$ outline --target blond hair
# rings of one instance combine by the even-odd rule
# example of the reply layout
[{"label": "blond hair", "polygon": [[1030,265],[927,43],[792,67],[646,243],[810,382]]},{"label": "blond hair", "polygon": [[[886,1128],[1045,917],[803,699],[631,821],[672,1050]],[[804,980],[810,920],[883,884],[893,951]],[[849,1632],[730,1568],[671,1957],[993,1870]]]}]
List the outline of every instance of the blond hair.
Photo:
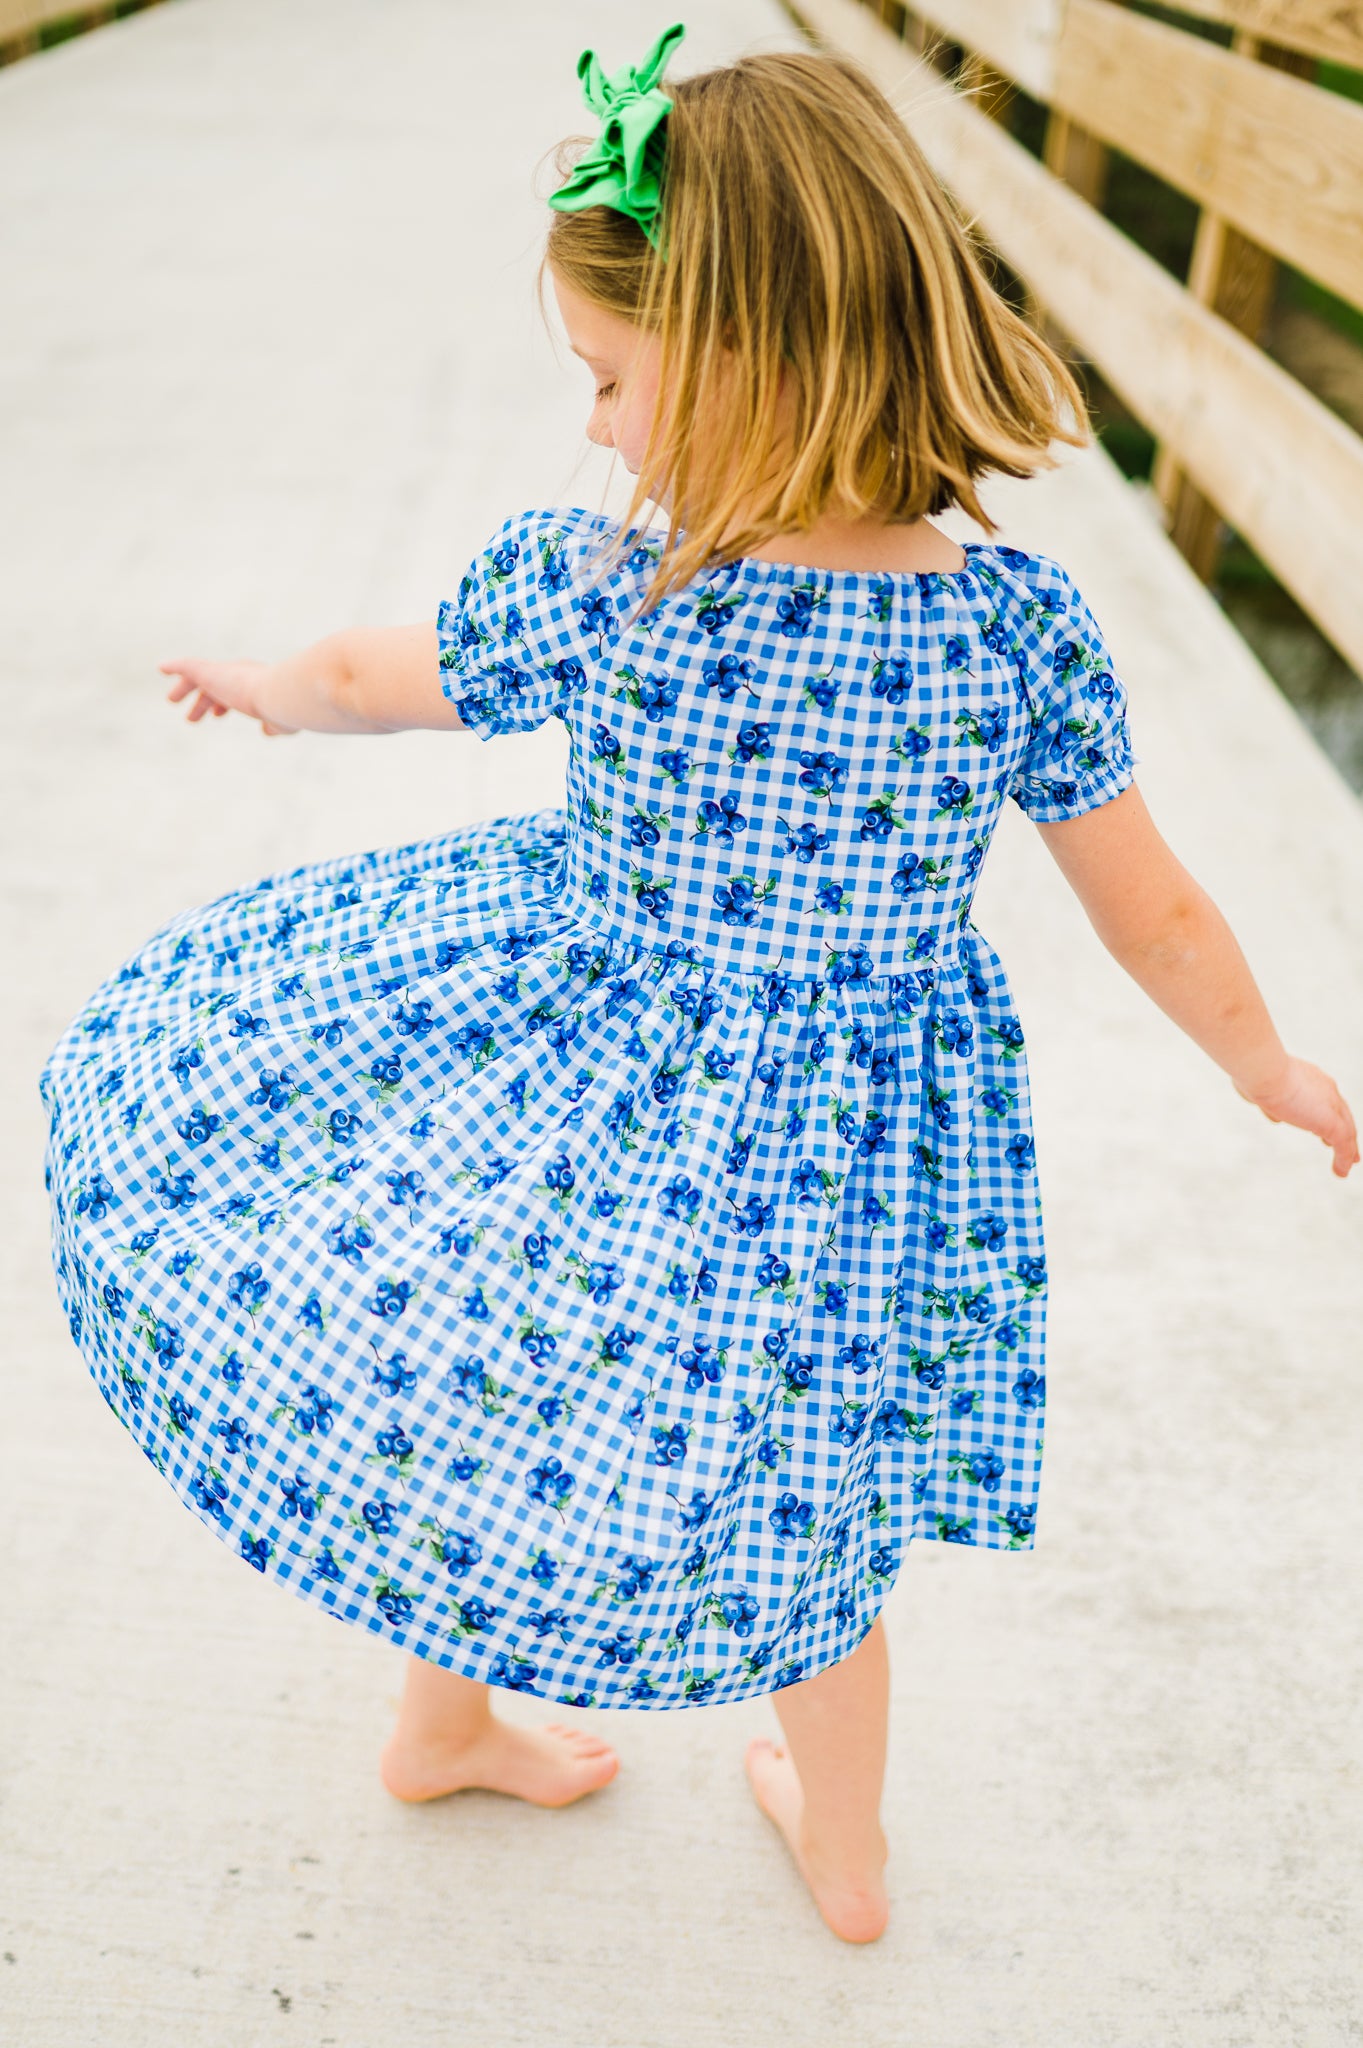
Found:
[{"label": "blond hair", "polygon": [[[708,566],[751,550],[779,532],[804,531],[821,513],[905,522],[957,505],[993,532],[974,487],[988,471],[1020,477],[1052,465],[1051,442],[1085,440],[1085,409],[1071,372],[995,291],[951,202],[887,99],[857,66],[835,55],[760,54],[675,83],[667,126],[660,256],[631,218],[602,206],[552,215],[544,261],[576,293],[659,336],[663,392],[623,528],[638,527],[649,503],[669,494],[669,534],[647,602],[683,587]],[[557,163],[566,172],[574,145],[562,145]]]}]

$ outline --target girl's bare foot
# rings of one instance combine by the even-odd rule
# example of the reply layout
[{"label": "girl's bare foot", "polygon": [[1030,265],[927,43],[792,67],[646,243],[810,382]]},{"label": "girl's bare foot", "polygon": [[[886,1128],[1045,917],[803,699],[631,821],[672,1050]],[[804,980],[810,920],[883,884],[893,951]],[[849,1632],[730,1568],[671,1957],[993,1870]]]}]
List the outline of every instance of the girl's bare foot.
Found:
[{"label": "girl's bare foot", "polygon": [[784,1749],[761,1737],[750,1742],[745,1757],[747,1771],[758,1805],[780,1830],[826,1924],[844,1941],[864,1944],[878,1938],[888,1922],[888,1903],[881,1876],[888,1852],[877,1828],[877,1845],[862,1859],[833,1866],[804,1835],[804,1797],[794,1764]]},{"label": "girl's bare foot", "polygon": [[380,1768],[382,1781],[391,1794],[407,1802],[424,1802],[464,1789],[479,1788],[505,1793],[545,1807],[562,1807],[605,1785],[618,1773],[619,1759],[604,1741],[589,1732],[555,1723],[532,1730],[491,1719],[463,1746],[417,1741],[397,1731],[383,1752]]}]

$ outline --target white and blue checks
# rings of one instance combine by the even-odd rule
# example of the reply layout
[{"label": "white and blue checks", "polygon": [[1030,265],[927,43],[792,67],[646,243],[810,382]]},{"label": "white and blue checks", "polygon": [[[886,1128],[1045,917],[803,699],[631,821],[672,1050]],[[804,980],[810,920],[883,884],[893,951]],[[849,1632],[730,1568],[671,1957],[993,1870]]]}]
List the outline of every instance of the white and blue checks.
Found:
[{"label": "white and blue checks", "polygon": [[296,870],[178,916],[97,990],[44,1068],[56,1276],[71,1330],[107,1400],[187,1505],[250,1563],[336,1615],[474,1678],[578,1703],[670,1707],[736,1699],[805,1678],[851,1651],[871,1623],[914,1535],[1017,1550],[1033,1543],[1042,1431],[1045,1269],[1021,1033],[998,959],[967,917],[981,862],[1006,795],[1041,821],[1077,816],[1131,782],[1124,698],[1093,620],[1061,569],[1012,549],[978,544],[953,575],[889,576],[740,561],[639,617],[657,546],[646,536],[607,574],[597,574],[606,521],[572,512],[528,515],[502,530],[439,618],[444,688],[481,738],[562,718],[572,739],[566,808]]}]

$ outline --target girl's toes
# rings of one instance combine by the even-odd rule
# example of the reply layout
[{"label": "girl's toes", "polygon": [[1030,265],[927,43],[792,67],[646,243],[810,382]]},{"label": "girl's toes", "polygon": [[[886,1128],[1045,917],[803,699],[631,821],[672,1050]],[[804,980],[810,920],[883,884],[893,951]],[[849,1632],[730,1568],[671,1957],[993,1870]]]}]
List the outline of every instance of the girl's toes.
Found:
[{"label": "girl's toes", "polygon": [[555,1722],[544,1724],[544,1733],[560,1738],[566,1746],[579,1756],[590,1756],[604,1754],[610,1745],[592,1731]]},{"label": "girl's toes", "polygon": [[574,1798],[584,1792],[601,1788],[613,1779],[619,1768],[619,1758],[610,1750],[603,1750],[598,1754],[579,1756],[574,1759],[575,1769],[571,1791]]}]

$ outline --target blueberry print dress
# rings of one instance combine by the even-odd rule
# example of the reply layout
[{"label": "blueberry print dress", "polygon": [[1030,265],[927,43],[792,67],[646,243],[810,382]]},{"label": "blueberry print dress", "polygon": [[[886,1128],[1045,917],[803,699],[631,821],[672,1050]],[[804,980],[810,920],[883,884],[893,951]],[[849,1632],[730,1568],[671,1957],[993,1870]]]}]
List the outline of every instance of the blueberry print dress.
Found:
[{"label": "blueberry print dress", "polygon": [[579,510],[510,521],[439,613],[443,689],[481,740],[562,719],[571,740],[565,807],[276,874],[176,917],[100,986],[53,1050],[42,1075],[56,1279],[69,1327],[105,1399],[191,1512],[260,1574],[436,1663],[502,1687],[583,1705],[671,1708],[735,1700],[806,1678],[852,1651],[875,1618],[913,1537],[1019,1551],[1033,1544],[1043,1429],[1046,1272],[1022,1032],[998,957],[970,921],[971,896],[1005,797],[1038,821],[1065,820],[1112,799],[1132,781],[1125,694],[1087,607],[1053,561],[981,542],[953,574],[825,573],[745,559],[642,611],[659,547],[647,534],[603,566],[611,522]]}]

